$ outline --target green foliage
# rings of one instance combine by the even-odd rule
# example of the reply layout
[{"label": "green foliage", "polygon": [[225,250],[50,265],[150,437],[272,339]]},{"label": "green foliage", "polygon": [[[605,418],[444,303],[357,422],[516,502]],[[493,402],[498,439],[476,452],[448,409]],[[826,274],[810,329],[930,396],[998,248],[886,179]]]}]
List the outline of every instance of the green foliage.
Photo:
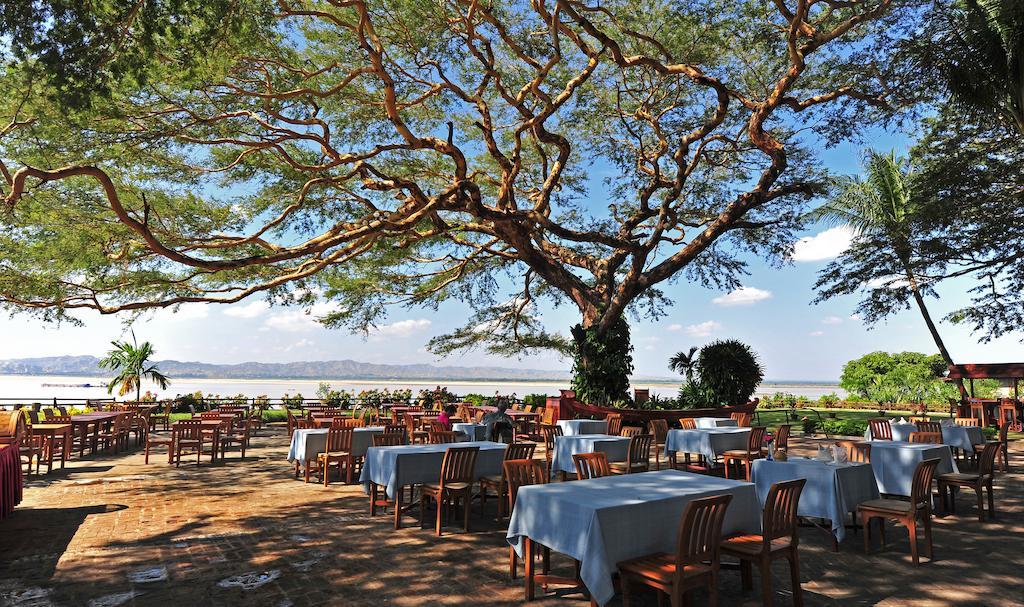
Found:
[{"label": "green foliage", "polygon": [[816,433],[818,425],[817,419],[807,416],[801,418],[801,424],[802,430],[805,435],[812,435]]},{"label": "green foliage", "polygon": [[169,383],[169,379],[163,375],[155,364],[150,364],[150,360],[156,352],[153,345],[147,341],[138,345],[132,332],[132,342],[111,341],[113,348],[104,358],[99,361],[99,367],[115,372],[114,377],[108,382],[108,393],[113,393],[116,386],[120,397],[135,391],[135,401],[141,400],[141,384],[144,379],[148,379],[158,385],[162,389],[166,389]]},{"label": "green foliage", "polygon": [[763,378],[763,368],[756,355],[750,347],[737,340],[718,340],[701,348],[696,368],[700,381],[708,396],[708,404],[715,406],[730,406],[748,402]]},{"label": "green foliage", "polygon": [[824,419],[821,425],[822,430],[832,435],[839,436],[863,436],[869,423],[865,420],[847,419],[842,420],[836,419]]},{"label": "green foliage", "polygon": [[830,407],[835,405],[839,403],[840,399],[838,395],[834,392],[821,395],[818,400],[819,404],[823,406]]},{"label": "green foliage", "polygon": [[878,403],[896,403],[923,400],[927,402],[943,403],[949,398],[958,396],[958,390],[951,384],[941,381],[946,371],[946,366],[940,355],[930,355],[914,352],[888,353],[879,351],[867,354],[844,365],[839,385],[851,394]]},{"label": "green foliage", "polygon": [[464,401],[469,403],[475,406],[481,406],[486,403],[487,397],[481,394],[475,393],[468,393],[462,397]]},{"label": "green foliage", "polygon": [[632,351],[629,334],[629,325],[625,318],[619,318],[608,331],[602,332],[593,327],[585,328],[580,325],[574,326],[572,330],[576,348],[574,358],[572,387],[581,402],[600,405],[629,401],[629,377],[633,370]]},{"label": "green foliage", "polygon": [[536,393],[532,394],[527,394],[522,397],[523,405],[530,405],[540,407],[545,407],[547,402],[547,394],[539,394]]},{"label": "green foliage", "polygon": [[669,361],[669,368],[674,371],[683,375],[686,381],[692,381],[697,364],[697,359],[696,354],[699,348],[695,347],[691,347],[687,352],[679,351],[671,357]]},{"label": "green foliage", "polygon": [[282,401],[287,408],[299,408],[304,404],[305,400],[301,393],[298,393],[293,396],[287,393],[282,396]]}]

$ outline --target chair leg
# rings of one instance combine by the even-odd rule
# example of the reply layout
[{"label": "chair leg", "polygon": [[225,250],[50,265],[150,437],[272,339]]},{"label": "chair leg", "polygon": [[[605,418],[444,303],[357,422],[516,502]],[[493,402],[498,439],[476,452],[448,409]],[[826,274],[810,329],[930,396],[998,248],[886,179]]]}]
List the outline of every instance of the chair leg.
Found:
[{"label": "chair leg", "polygon": [[708,601],[709,607],[718,607],[718,588],[719,584],[718,579],[718,572],[713,570],[710,584],[708,587]]},{"label": "chair leg", "polygon": [[864,531],[864,549],[865,553],[870,553],[870,529],[871,517],[866,514],[868,513],[860,512],[861,525]]},{"label": "chair leg", "polygon": [[990,520],[995,519],[995,513],[993,491],[993,487],[991,481],[987,484],[988,500],[988,515]]},{"label": "chair leg", "polygon": [[917,538],[917,523],[916,519],[911,519],[913,520],[906,521],[908,529],[911,553],[914,564],[919,566],[919,560]]},{"label": "chair leg", "polygon": [[772,588],[771,567],[771,562],[769,558],[763,557],[759,564],[759,571],[761,579],[762,604],[769,607],[773,604],[774,593]]},{"label": "chair leg", "polygon": [[[468,492],[463,499],[463,509],[464,527],[464,531],[468,533],[469,532],[471,500],[471,496]],[[499,508],[501,501],[499,497]]]},{"label": "chair leg", "polygon": [[440,494],[436,498],[437,507],[436,510],[436,533],[437,537],[441,537],[442,533],[442,518],[443,504],[445,500]]},{"label": "chair leg", "polygon": [[925,512],[924,520],[925,542],[926,542],[927,554],[929,560],[934,560],[933,551],[931,520],[931,512]]},{"label": "chair leg", "polygon": [[803,603],[802,588],[800,579],[799,562],[799,555],[796,549],[793,549],[789,560],[791,576],[791,582],[794,607],[802,607]]},{"label": "chair leg", "polygon": [[745,559],[741,559],[740,562],[741,584],[741,588],[745,591],[752,589],[752,562]]},{"label": "chair leg", "polygon": [[630,607],[630,580],[628,575],[624,573],[620,573],[620,581],[622,600],[622,607]]}]

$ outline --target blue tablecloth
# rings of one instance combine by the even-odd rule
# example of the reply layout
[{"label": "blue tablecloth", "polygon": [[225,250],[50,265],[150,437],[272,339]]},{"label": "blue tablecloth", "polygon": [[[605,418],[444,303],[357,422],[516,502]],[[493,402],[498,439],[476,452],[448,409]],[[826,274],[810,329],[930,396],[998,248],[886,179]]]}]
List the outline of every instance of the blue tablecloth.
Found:
[{"label": "blue tablecloth", "polygon": [[[308,461],[315,461],[319,453],[326,451],[328,429],[300,429],[295,431],[292,436],[287,460],[292,463],[297,461],[303,465]],[[354,428],[352,443],[352,453],[356,456],[363,456],[372,443],[372,435],[384,433],[385,427]]]},{"label": "blue tablecloth", "polygon": [[910,496],[914,471],[918,463],[926,459],[940,458],[940,462],[935,472],[936,475],[959,471],[949,446],[945,445],[924,444],[895,441],[869,441],[871,446],[871,463],[879,491],[886,494]]},{"label": "blue tablecloth", "polygon": [[575,474],[576,470],[572,455],[602,451],[606,453],[609,462],[619,462],[626,461],[628,454],[629,437],[617,437],[601,434],[588,434],[584,435],[561,436],[556,438],[552,464],[552,473],[559,471]]},{"label": "blue tablecloth", "polygon": [[472,446],[480,447],[475,464],[475,476],[500,475],[506,446],[500,443],[481,441],[474,441],[455,444],[409,445],[390,447],[371,447],[367,450],[360,480],[368,494],[371,482],[386,488],[386,496],[393,498],[399,488],[407,485],[438,482],[440,478],[440,471],[445,452],[448,448]]},{"label": "blue tablecloth", "polygon": [[462,432],[467,435],[469,441],[482,441],[486,440],[486,425],[473,423],[455,423],[451,426],[453,431]]},{"label": "blue tablecloth", "polygon": [[855,512],[858,504],[880,497],[872,468],[869,464],[846,463],[842,464],[828,463],[800,457],[790,457],[786,462],[761,459],[753,461],[752,477],[755,484],[759,501],[763,505],[771,485],[777,482],[803,478],[807,480],[800,498],[798,515],[829,519],[833,535],[841,542],[845,536],[845,521],[850,512]]},{"label": "blue tablecloth", "polygon": [[573,419],[571,420],[557,420],[557,425],[562,428],[563,435],[568,436],[576,435],[599,434],[607,434],[607,420],[601,420]]},{"label": "blue tablecloth", "polygon": [[674,429],[669,431],[666,441],[666,451],[670,453],[677,452],[702,454],[710,462],[715,462],[719,454],[729,450],[746,450],[750,428],[737,428],[722,427],[718,428],[701,428],[690,430],[684,430]]},{"label": "blue tablecloth", "polygon": [[693,418],[698,429],[699,428],[735,427],[738,426],[737,420],[729,418],[709,417],[696,417],[698,418]]},{"label": "blue tablecloth", "polygon": [[723,535],[738,533],[759,533],[761,512],[753,485],[749,483],[671,470],[621,475],[588,480],[527,486],[520,488],[508,528],[507,540],[522,557],[524,550],[524,539],[529,538],[557,552],[569,556],[581,562],[580,577],[598,604],[605,605],[615,596],[612,578],[618,562],[656,552],[675,552],[679,523],[685,504],[694,499],[726,493],[734,495],[723,522]]},{"label": "blue tablecloth", "polygon": [[[953,425],[942,425],[942,433],[943,443],[972,453],[974,445],[985,443],[984,435],[980,427],[973,427]],[[909,442],[911,432],[918,432],[916,424],[909,424],[890,423],[892,430],[892,437],[894,441]],[[865,432],[864,436],[865,440],[872,440],[870,426]]]}]

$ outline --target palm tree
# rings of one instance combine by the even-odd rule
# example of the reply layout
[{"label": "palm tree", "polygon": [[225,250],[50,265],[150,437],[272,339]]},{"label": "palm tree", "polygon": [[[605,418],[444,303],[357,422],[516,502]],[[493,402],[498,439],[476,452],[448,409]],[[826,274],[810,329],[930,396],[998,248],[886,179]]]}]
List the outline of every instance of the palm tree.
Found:
[{"label": "palm tree", "polygon": [[943,9],[946,21],[930,55],[953,100],[967,110],[988,115],[996,115],[1024,135],[1024,2],[1008,0],[962,0],[954,10]]},{"label": "palm tree", "polygon": [[[935,344],[947,365],[952,365],[953,361],[927,308],[921,289],[922,283],[914,269],[915,243],[913,232],[913,222],[921,204],[914,194],[912,169],[893,152],[888,155],[869,150],[864,166],[865,177],[847,177],[836,197],[812,213],[812,217],[834,225],[847,225],[853,230],[855,237],[866,236],[875,242],[885,243],[898,261],[903,273],[899,278],[909,288]],[[889,284],[897,284],[894,279],[889,279]]]},{"label": "palm tree", "polygon": [[136,403],[141,399],[141,381],[146,377],[155,383],[162,389],[166,389],[169,383],[169,379],[159,371],[156,365],[150,365],[149,361],[155,353],[153,345],[147,341],[139,345],[132,331],[132,343],[112,341],[113,349],[109,351],[106,357],[99,362],[99,367],[114,371],[117,375],[108,383],[108,393],[112,393],[115,387],[119,387],[119,396],[123,396],[134,390],[136,394]]},{"label": "palm tree", "polygon": [[669,359],[669,368],[674,371],[683,375],[687,381],[692,381],[697,361],[696,354],[699,348],[695,347],[691,347],[688,352],[679,351]]}]

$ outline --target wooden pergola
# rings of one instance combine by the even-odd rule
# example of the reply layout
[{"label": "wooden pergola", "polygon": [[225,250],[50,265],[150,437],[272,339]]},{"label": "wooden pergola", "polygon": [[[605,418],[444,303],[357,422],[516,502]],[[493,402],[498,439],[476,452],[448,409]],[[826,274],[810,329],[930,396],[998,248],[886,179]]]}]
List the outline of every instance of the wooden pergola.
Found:
[{"label": "wooden pergola", "polygon": [[948,380],[968,380],[970,397],[974,399],[974,379],[995,379],[1012,381],[1014,399],[1019,401],[1019,383],[1024,377],[1024,363],[991,363],[987,364],[962,364],[949,366]]}]

